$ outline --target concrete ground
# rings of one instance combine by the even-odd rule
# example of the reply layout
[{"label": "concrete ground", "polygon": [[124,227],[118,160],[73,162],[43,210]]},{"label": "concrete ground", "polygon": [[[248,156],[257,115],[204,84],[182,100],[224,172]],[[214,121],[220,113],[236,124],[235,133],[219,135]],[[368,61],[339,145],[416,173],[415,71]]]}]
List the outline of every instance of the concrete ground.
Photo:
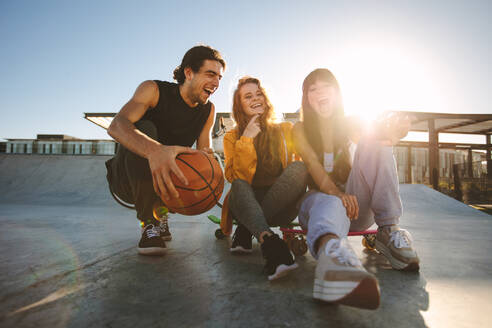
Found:
[{"label": "concrete ground", "polygon": [[[405,211],[401,225],[411,231],[421,260],[421,273],[406,273],[392,270],[382,256],[374,252],[363,252],[359,236],[350,240],[367,269],[378,277],[381,289],[381,307],[374,311],[317,303],[311,298],[315,260],[307,254],[296,259],[300,267],[288,277],[270,283],[262,273],[263,262],[258,244],[254,244],[253,255],[233,256],[228,251],[229,240],[216,240],[214,233],[217,226],[207,220],[205,214],[197,217],[171,216],[170,223],[173,240],[168,243],[169,251],[164,257],[154,258],[137,255],[136,247],[139,237],[139,229],[133,212],[116,204],[107,191],[104,168],[105,156],[68,156],[0,155],[0,327],[368,327],[488,327],[492,318],[492,217],[421,185],[401,185],[401,192]],[[210,213],[218,215],[218,209],[213,209]]]}]

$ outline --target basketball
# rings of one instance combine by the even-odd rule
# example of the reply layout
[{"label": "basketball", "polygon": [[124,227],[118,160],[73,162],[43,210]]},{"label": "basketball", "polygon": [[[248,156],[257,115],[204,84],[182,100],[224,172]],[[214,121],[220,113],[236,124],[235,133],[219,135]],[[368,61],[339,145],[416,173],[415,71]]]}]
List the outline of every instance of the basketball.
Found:
[{"label": "basketball", "polygon": [[222,170],[217,160],[201,151],[196,153],[181,153],[176,158],[176,163],[188,181],[188,185],[184,185],[172,172],[171,177],[174,185],[179,194],[179,198],[173,198],[165,202],[170,211],[186,215],[197,215],[208,211],[218,203],[222,194],[224,185],[224,179]]}]

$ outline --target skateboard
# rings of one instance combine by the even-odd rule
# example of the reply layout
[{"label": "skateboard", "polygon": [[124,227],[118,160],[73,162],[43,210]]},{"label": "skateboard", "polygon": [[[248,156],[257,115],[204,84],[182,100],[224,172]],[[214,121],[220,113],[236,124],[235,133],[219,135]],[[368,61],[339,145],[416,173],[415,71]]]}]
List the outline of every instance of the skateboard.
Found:
[{"label": "skateboard", "polygon": [[[301,256],[305,254],[308,249],[305,237],[307,231],[302,229],[298,222],[293,222],[286,227],[280,227],[280,231],[282,232],[282,238],[287,244],[290,250],[297,256]],[[349,232],[347,236],[363,236],[362,245],[368,250],[374,250],[377,230],[363,230],[365,231]],[[219,227],[215,232],[215,237],[218,239],[224,239],[226,236]],[[208,215],[209,220],[214,223],[220,225],[220,218],[213,215]],[[234,219],[233,224],[236,225],[237,223]]]}]

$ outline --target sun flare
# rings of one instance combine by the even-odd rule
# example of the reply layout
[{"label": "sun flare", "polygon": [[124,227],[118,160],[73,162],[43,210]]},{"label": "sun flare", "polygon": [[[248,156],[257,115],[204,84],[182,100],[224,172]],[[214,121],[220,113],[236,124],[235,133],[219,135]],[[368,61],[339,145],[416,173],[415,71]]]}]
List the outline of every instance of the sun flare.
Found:
[{"label": "sun flare", "polygon": [[442,101],[439,97],[435,76],[425,63],[421,56],[411,52],[387,47],[365,47],[360,45],[347,53],[339,64],[335,73],[340,84],[343,96],[346,114],[359,116],[363,121],[371,121],[386,111],[404,110],[417,111],[439,111],[442,107]]}]

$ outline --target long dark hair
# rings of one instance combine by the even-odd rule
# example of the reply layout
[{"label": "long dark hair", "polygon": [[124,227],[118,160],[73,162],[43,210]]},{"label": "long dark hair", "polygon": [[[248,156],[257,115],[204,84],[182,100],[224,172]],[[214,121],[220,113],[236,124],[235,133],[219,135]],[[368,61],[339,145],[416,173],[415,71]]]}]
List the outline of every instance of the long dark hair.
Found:
[{"label": "long dark hair", "polygon": [[[350,157],[348,149],[349,141],[346,129],[344,129],[344,109],[339,84],[332,72],[327,69],[320,68],[311,72],[304,80],[302,89],[303,91],[301,117],[303,122],[304,132],[309,143],[317,155],[320,163],[323,163],[323,143],[321,135],[321,129],[333,129],[334,145],[334,153],[335,161],[333,171],[330,176],[338,183],[345,183],[351,170]],[[337,98],[335,102],[337,105],[332,115],[328,126],[321,126],[322,121],[310,105],[308,99],[308,95],[309,87],[317,81],[323,81],[328,83],[335,88]]]},{"label": "long dark hair", "polygon": [[237,126],[238,132],[238,138],[242,135],[249,121],[248,117],[243,110],[240,97],[240,90],[243,85],[250,83],[257,85],[259,89],[262,93],[265,99],[266,110],[257,118],[260,125],[261,131],[254,139],[254,143],[257,154],[258,165],[264,167],[267,172],[271,173],[272,176],[276,176],[279,164],[281,160],[280,149],[280,128],[274,123],[275,117],[274,109],[266,93],[259,80],[249,76],[245,76],[238,81],[238,84],[233,96],[233,118]]}]

